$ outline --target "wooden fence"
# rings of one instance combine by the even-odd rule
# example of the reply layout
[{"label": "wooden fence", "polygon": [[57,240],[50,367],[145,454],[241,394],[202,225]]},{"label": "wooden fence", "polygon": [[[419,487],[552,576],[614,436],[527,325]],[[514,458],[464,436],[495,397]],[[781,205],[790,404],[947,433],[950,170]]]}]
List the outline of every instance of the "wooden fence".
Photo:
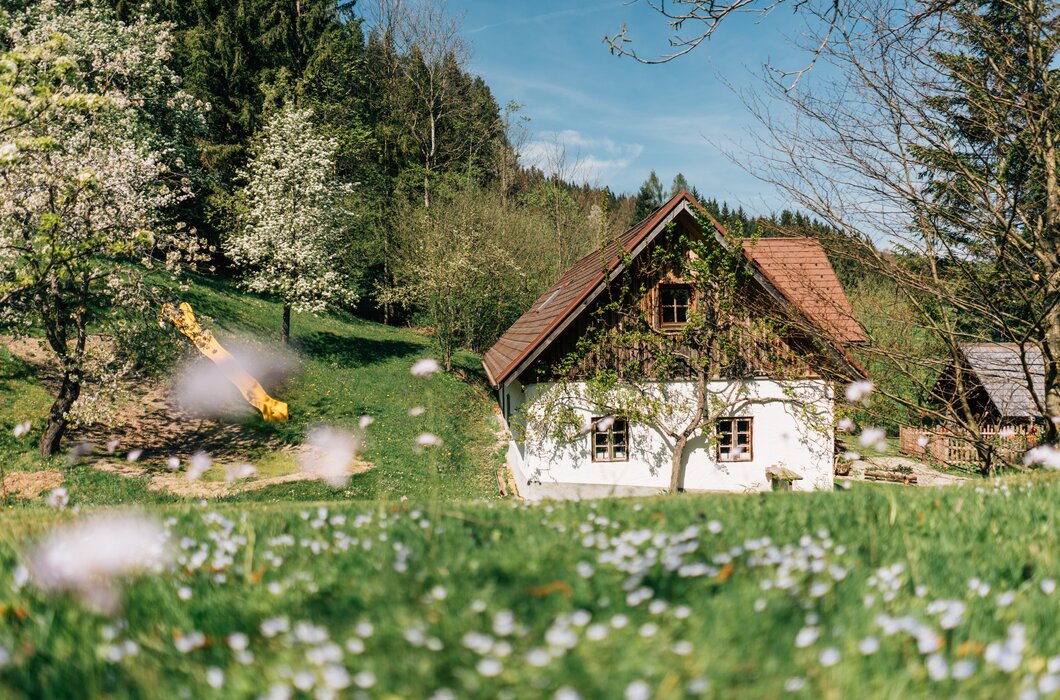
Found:
[{"label": "wooden fence", "polygon": [[[979,465],[981,460],[973,438],[945,428],[926,429],[901,426],[899,448],[902,453],[917,457],[928,456],[939,462],[952,465]],[[980,432],[982,442],[991,447],[996,458],[1008,461],[1020,461],[1024,453],[1040,441],[1040,433],[1036,426],[984,427]]]}]

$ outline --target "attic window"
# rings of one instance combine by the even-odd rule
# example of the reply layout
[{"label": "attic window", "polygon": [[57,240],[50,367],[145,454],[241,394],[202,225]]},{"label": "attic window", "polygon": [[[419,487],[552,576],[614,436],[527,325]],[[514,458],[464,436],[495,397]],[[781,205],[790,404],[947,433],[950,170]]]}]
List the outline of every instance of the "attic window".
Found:
[{"label": "attic window", "polygon": [[561,285],[549,295],[540,305],[537,309],[538,313],[539,312],[543,311],[548,304],[553,301],[558,294],[559,294],[563,287]]},{"label": "attic window", "polygon": [[687,324],[689,313],[692,307],[693,293],[691,286],[686,284],[665,284],[658,287],[658,321],[660,326],[664,328],[678,328]]}]

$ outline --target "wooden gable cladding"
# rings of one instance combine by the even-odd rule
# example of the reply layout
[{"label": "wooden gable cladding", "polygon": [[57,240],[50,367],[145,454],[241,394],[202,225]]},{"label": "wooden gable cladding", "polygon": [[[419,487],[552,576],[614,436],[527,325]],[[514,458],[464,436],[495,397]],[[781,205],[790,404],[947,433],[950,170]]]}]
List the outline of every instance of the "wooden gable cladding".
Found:
[{"label": "wooden gable cladding", "polygon": [[[692,379],[696,364],[716,368],[714,379],[768,377],[776,379],[818,377],[829,361],[814,345],[813,339],[790,324],[790,311],[749,278],[741,285],[734,313],[725,317],[726,329],[710,340],[709,347],[694,347],[685,340],[682,326],[662,324],[659,317],[660,293],[669,286],[686,285],[695,290],[693,281],[679,276],[672,267],[652,270],[650,248],[632,262],[626,274],[615,280],[607,290],[562,332],[519,377],[525,382],[588,378],[604,370],[612,370],[620,376],[647,378],[661,381]],[[675,230],[660,235],[649,247],[678,245],[679,235],[700,236],[700,231],[675,222]],[[693,296],[689,309],[709,314],[710,300]],[[675,355],[690,358],[679,362],[673,360]]]}]

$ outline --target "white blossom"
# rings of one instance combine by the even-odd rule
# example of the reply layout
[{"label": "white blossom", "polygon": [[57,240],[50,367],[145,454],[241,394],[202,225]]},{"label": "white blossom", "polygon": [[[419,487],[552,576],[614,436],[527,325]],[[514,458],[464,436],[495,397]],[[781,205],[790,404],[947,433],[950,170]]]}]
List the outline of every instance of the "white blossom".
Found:
[{"label": "white blossom", "polygon": [[413,364],[410,371],[415,377],[428,377],[437,372],[441,369],[438,361],[432,358],[422,358]]},{"label": "white blossom", "polygon": [[362,442],[351,433],[339,429],[323,426],[318,426],[311,429],[299,457],[300,467],[309,475],[322,480],[334,487],[342,487],[348,482],[353,465]]},{"label": "white blossom", "polygon": [[105,613],[112,613],[118,606],[119,582],[125,577],[144,572],[160,572],[170,559],[165,530],[153,519],[135,513],[110,513],[91,517],[56,530],[28,553],[26,560],[31,580],[44,591],[71,591],[90,607]]}]

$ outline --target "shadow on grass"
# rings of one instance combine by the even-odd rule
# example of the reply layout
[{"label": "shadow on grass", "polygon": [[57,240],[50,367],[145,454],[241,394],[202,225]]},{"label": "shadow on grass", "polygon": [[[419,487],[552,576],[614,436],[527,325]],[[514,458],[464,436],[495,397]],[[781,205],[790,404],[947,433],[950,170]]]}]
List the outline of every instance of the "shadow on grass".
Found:
[{"label": "shadow on grass", "polygon": [[423,346],[403,340],[375,339],[345,336],[326,331],[321,331],[296,338],[296,344],[306,355],[318,360],[331,360],[348,367],[361,367],[395,358],[409,357],[423,352]]}]

